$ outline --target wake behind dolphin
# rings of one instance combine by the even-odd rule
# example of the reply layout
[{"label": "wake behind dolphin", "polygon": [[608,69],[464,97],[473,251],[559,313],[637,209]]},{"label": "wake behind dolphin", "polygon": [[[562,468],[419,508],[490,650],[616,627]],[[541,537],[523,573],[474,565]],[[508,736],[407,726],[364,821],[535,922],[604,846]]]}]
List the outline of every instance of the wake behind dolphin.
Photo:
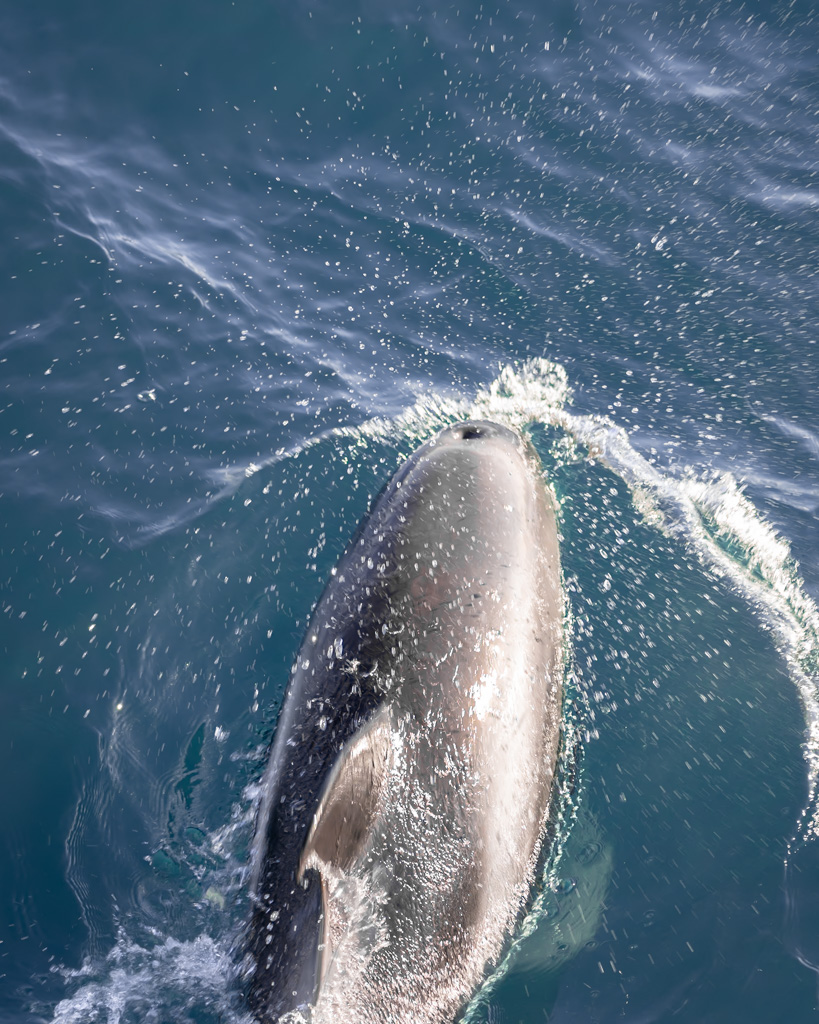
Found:
[{"label": "wake behind dolphin", "polygon": [[309,625],[292,674],[266,770],[253,852],[252,883],[255,906],[248,938],[251,1009],[266,1022],[300,1010],[317,1024],[441,1024],[452,1019],[497,957],[528,895],[542,843],[560,737],[562,681],[562,601],[555,511],[535,455],[519,435],[493,423],[472,420],[447,428],[413,454],[393,477],[331,577]]}]

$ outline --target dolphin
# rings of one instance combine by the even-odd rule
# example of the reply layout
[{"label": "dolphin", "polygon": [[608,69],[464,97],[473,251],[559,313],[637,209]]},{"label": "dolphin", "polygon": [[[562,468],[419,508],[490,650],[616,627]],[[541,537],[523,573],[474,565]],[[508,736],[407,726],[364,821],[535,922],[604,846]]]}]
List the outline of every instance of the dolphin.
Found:
[{"label": "dolphin", "polygon": [[446,428],[411,455],[386,486],[332,574],[312,617],[291,674],[265,771],[251,858],[252,916],[245,943],[250,1008],[261,1021],[309,1020],[316,1024],[441,1024],[452,1020],[500,954],[528,898],[543,841],[561,733],[563,601],[554,503],[531,445],[511,429],[489,422],[469,420]]}]

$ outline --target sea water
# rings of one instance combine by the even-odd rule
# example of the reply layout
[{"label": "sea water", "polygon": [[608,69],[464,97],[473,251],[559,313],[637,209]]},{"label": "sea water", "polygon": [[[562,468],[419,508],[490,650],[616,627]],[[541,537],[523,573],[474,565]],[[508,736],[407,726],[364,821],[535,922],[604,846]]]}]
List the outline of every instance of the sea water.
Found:
[{"label": "sea water", "polygon": [[309,613],[361,516],[403,458],[445,424],[466,416],[488,416],[529,433],[558,499],[568,647],[562,786],[532,907],[462,1016],[471,1023],[815,1020],[819,963],[819,672],[817,264],[817,15],[803,2],[352,3],[200,2],[122,4],[7,1],[0,10],[0,501],[3,511],[0,572],[0,1020],[7,1023],[246,1022],[235,957],[248,913],[247,864],[260,778],[289,671]]}]

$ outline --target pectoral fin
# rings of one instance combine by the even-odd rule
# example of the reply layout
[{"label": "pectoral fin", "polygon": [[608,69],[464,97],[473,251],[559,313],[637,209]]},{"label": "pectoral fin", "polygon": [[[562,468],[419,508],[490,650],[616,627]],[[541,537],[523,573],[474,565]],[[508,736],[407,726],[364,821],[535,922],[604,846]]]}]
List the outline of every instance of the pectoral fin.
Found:
[{"label": "pectoral fin", "polygon": [[347,910],[344,899],[333,898],[333,887],[353,866],[365,847],[379,808],[389,775],[392,748],[388,710],[383,708],[347,741],[325,783],[299,863],[298,880],[302,881],[305,872],[314,868],[320,875],[322,905],[321,954],[319,973],[319,990],[325,979],[337,946],[347,927]]},{"label": "pectoral fin", "polygon": [[298,876],[300,881],[305,871],[312,868],[324,874],[349,871],[363,850],[378,810],[389,773],[392,749],[388,711],[383,708],[347,741],[325,783],[300,860]]}]

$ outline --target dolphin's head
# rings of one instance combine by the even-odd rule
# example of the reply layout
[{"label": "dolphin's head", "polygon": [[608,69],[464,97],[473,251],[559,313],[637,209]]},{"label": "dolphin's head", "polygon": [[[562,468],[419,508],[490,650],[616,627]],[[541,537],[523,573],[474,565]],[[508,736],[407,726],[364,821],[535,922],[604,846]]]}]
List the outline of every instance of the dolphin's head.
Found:
[{"label": "dolphin's head", "polygon": [[373,511],[373,517],[388,516],[408,501],[414,508],[434,501],[429,486],[454,506],[471,494],[473,503],[479,503],[488,511],[491,494],[499,495],[508,488],[510,473],[521,478],[530,473],[534,458],[530,443],[513,430],[488,420],[465,420],[446,427],[417,449],[403,464],[382,493]]}]

